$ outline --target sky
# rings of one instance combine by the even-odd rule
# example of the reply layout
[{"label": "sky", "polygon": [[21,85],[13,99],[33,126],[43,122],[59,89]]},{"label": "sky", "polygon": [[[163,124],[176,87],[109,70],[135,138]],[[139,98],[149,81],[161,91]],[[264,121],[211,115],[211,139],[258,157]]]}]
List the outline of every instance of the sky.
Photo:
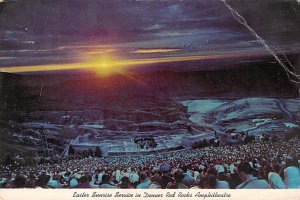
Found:
[{"label": "sky", "polygon": [[[257,56],[268,55],[267,51],[245,27],[236,21],[229,9],[225,6],[221,0],[135,0],[40,0],[1,0],[0,5],[0,71],[16,73],[54,71],[82,69],[87,70],[95,70],[103,74],[120,71],[129,67],[179,62],[194,62],[200,70],[210,68],[206,65],[202,66],[196,61],[207,61],[242,58],[250,60]],[[248,25],[254,29],[271,47],[278,48],[283,52],[290,53],[299,53],[300,47],[300,7],[296,0],[228,0],[226,1],[244,17]]]}]

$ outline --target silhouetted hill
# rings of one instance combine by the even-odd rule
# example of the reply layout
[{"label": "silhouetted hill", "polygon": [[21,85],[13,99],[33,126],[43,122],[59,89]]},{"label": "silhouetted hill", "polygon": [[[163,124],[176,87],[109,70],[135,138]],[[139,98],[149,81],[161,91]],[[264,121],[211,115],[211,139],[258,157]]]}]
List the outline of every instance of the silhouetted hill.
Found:
[{"label": "silhouetted hill", "polygon": [[67,105],[71,107],[75,106],[79,103],[84,107],[88,107],[88,104],[99,105],[105,106],[113,102],[124,101],[139,102],[151,100],[151,98],[164,98],[185,96],[237,98],[250,97],[270,97],[291,98],[298,97],[299,95],[297,86],[289,81],[283,69],[273,62],[268,61],[260,62],[248,62],[237,65],[227,69],[210,71],[162,71],[137,73],[132,73],[125,75],[118,74],[106,77],[98,77],[94,74],[81,73],[73,74],[60,74],[26,75],[22,76],[18,75],[2,73],[0,77],[1,83],[0,89],[1,109],[2,111],[6,105],[6,110],[21,110],[25,111],[29,110],[49,107],[48,102],[54,108]]},{"label": "silhouetted hill", "polygon": [[121,75],[116,75],[109,77],[88,79],[84,80],[70,80],[55,86],[50,86],[45,89],[47,96],[70,99],[78,98],[87,99],[97,99],[102,96],[111,95],[129,96],[136,95],[148,95],[161,97],[168,96],[187,96],[220,97],[250,97],[254,96],[275,97],[298,97],[298,92],[297,87],[289,81],[283,70],[278,66],[271,63],[246,63],[237,68],[225,70],[207,71],[177,72],[166,71],[162,72],[153,72],[136,74],[132,77]]}]

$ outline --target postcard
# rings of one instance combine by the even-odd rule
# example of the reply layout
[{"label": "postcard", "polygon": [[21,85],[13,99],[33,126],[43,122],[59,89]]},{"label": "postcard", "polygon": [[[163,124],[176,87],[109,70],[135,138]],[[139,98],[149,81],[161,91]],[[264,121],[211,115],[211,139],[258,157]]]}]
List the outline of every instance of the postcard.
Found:
[{"label": "postcard", "polygon": [[300,198],[300,100],[299,96],[300,74],[300,4],[298,0],[128,0],[0,0],[0,199],[8,200],[19,199],[217,199],[288,199],[295,200]]}]

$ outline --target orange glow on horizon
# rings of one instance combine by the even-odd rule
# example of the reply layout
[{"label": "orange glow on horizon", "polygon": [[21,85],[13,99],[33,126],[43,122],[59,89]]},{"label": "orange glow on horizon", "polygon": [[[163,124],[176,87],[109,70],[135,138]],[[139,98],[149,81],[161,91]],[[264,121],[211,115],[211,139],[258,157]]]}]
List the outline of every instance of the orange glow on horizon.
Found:
[{"label": "orange glow on horizon", "polygon": [[159,58],[135,59],[118,59],[111,56],[107,56],[103,55],[98,58],[93,58],[86,61],[81,62],[77,63],[57,64],[34,65],[30,66],[24,66],[6,67],[0,68],[0,72],[16,73],[37,72],[48,71],[71,70],[83,69],[88,70],[95,71],[101,75],[107,75],[123,71],[126,67],[147,65],[150,64],[156,64],[177,62],[192,61],[202,60],[217,59],[231,58],[254,55],[253,53],[245,52],[246,53],[234,54],[226,54],[206,55],[184,56],[165,57]]},{"label": "orange glow on horizon", "polygon": [[115,57],[105,55],[101,55],[101,56],[93,58],[85,64],[90,67],[92,68],[90,69],[94,71],[98,74],[104,76],[116,73],[121,73],[119,72],[123,70],[118,66],[122,66],[118,63],[122,62]]}]

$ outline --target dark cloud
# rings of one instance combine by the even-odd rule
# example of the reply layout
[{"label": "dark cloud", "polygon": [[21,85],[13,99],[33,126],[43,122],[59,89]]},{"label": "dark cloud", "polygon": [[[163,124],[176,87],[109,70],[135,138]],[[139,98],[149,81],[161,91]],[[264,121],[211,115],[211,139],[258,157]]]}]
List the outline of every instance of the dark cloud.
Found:
[{"label": "dark cloud", "polygon": [[[180,1],[144,1],[140,2],[132,1],[97,1],[93,0],[89,1],[48,1],[31,0],[23,1],[9,5],[1,20],[1,27],[8,30],[15,31],[22,31],[37,36],[42,36],[49,40],[67,40],[65,41],[97,39],[101,41],[113,42],[141,40],[155,32],[168,30],[189,29],[212,27],[217,29],[226,27],[233,20],[228,18],[228,12],[224,17],[224,7],[216,0],[208,3],[196,1],[178,2]],[[150,27],[161,27],[156,29]]]},{"label": "dark cloud", "polygon": [[246,20],[249,25],[260,35],[264,38],[271,43],[275,45],[279,45],[282,43],[292,43],[299,42],[300,36],[299,31],[300,33],[300,7],[295,0],[266,0],[258,1],[246,0],[236,1],[230,0],[230,4],[238,10],[243,16]]},{"label": "dark cloud", "polygon": [[[96,39],[112,42],[141,39],[148,34],[158,31],[183,29],[187,30],[192,29],[212,28],[217,29],[235,31],[242,31],[241,25],[235,22],[227,9],[220,0],[200,1],[132,1],[128,0],[122,1],[117,0],[105,1],[98,1],[94,0],[84,1],[80,0],[64,1],[55,0],[53,1],[31,0],[19,1],[9,4],[4,12],[0,21],[2,29],[6,29],[12,31],[22,31],[34,35],[41,35],[48,39],[63,39],[70,41],[79,39],[83,40]],[[299,18],[299,6],[293,5],[292,1],[266,0],[260,1],[229,1],[246,18],[250,25],[255,27],[263,32],[294,32]],[[150,29],[156,25],[161,28]]]},{"label": "dark cloud", "polygon": [[[161,1],[151,1],[117,0],[102,1],[96,0],[83,1],[79,0],[29,0],[19,1],[5,1],[5,10],[1,6],[0,29],[0,56],[4,56],[6,50],[31,50],[42,51],[46,49],[53,49],[47,53],[40,53],[34,55],[42,59],[62,61],[61,55],[71,60],[80,53],[76,49],[57,53],[56,49],[62,46],[69,45],[90,45],[117,44],[127,51],[138,48],[182,48],[189,52],[197,52],[215,48],[218,52],[236,49],[257,49],[261,48],[259,44],[253,42],[253,38],[245,27],[235,21],[230,12],[220,0],[211,0],[207,1],[191,0],[181,1],[177,0]],[[299,46],[300,32],[299,21],[300,17],[299,6],[295,0],[257,0],[229,0],[228,2],[244,17],[249,25],[270,44],[284,47],[288,45]],[[15,56],[25,57],[19,52],[14,52]]]}]

